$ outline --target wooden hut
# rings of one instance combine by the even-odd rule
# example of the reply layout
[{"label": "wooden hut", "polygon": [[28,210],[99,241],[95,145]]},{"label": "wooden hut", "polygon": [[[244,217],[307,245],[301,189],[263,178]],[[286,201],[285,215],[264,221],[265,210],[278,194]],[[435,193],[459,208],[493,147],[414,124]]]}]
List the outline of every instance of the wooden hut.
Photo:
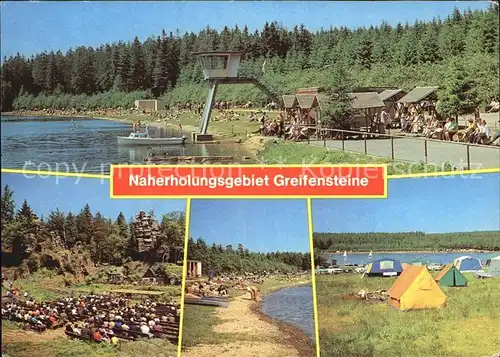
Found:
[{"label": "wooden hut", "polygon": [[188,260],[187,263],[187,267],[188,277],[192,278],[201,277],[202,275],[202,264],[200,261],[196,261]]},{"label": "wooden hut", "polygon": [[135,100],[134,105],[135,103],[135,109],[140,110],[145,110],[154,111],[165,110],[166,102],[161,100]]},{"label": "wooden hut", "polygon": [[110,271],[112,272],[108,272],[108,283],[111,284],[121,284],[124,282],[125,278],[124,274],[122,272],[116,271]]},{"label": "wooden hut", "polygon": [[380,98],[384,103],[387,111],[393,119],[397,117],[396,112],[397,106],[397,102],[407,94],[407,92],[401,89],[387,89],[378,94]]},{"label": "wooden hut", "polygon": [[319,91],[319,87],[313,87],[311,88],[301,88],[296,90],[297,103],[300,110],[299,115],[300,120],[307,125],[317,125],[320,120],[321,116],[321,108],[318,96]]},{"label": "wooden hut", "polygon": [[141,279],[141,282],[144,284],[156,284],[159,282],[160,278],[153,270],[152,268],[149,268],[144,274]]},{"label": "wooden hut", "polygon": [[438,86],[432,87],[417,87],[401,98],[398,102],[402,103],[408,107],[415,106],[419,110],[426,109],[431,115],[435,108],[437,101],[437,94]]},{"label": "wooden hut", "polygon": [[284,118],[286,122],[290,122],[294,116],[297,110],[298,106],[297,99],[295,95],[283,95],[282,97],[284,106],[284,110],[285,118]]},{"label": "wooden hut", "polygon": [[380,112],[381,108],[385,107],[384,103],[377,92],[362,92],[360,93],[349,93],[352,99],[351,105],[355,112],[354,117],[353,128],[358,129],[364,127],[367,132],[369,129],[372,125],[373,118]]}]

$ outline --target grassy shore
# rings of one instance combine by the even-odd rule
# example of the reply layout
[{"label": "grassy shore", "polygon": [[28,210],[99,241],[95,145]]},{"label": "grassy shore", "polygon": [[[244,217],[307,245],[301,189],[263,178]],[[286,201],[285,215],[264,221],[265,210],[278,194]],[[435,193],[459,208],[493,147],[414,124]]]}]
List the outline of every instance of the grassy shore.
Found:
[{"label": "grassy shore", "polygon": [[358,300],[344,299],[345,295],[355,294],[362,289],[371,291],[390,288],[396,278],[363,278],[359,275],[342,274],[333,276],[316,276],[321,354],[322,357],[422,357],[472,357],[491,356],[500,351],[499,339],[500,333],[500,298],[500,279],[478,280],[470,274],[465,274],[470,286],[464,288],[442,288],[447,297],[447,306],[441,309],[421,311],[401,312],[392,308],[386,303],[370,303]]}]

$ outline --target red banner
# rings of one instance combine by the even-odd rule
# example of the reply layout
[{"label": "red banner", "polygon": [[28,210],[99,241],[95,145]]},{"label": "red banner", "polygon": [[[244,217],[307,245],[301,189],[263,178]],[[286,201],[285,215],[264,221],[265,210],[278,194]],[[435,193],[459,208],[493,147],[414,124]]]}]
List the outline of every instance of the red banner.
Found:
[{"label": "red banner", "polygon": [[310,166],[288,165],[283,166],[233,165],[197,165],[141,166],[120,166],[111,167],[111,197],[116,198],[205,197],[245,197],[249,198],[264,197],[274,198],[299,197],[387,197],[386,172],[386,165],[352,166],[334,166],[324,165]]}]

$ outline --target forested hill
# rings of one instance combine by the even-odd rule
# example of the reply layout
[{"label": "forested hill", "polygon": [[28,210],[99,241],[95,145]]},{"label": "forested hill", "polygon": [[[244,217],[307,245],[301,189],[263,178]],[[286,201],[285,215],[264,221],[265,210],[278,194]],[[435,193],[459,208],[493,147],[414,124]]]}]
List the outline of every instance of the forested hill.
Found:
[{"label": "forested hill", "polygon": [[[20,55],[5,59],[1,69],[2,88],[1,93],[2,112],[14,108],[127,106],[132,105],[134,100],[163,94],[171,103],[191,101],[202,102],[206,94],[202,85],[201,71],[191,53],[204,50],[243,50],[249,54],[242,65],[243,74],[260,77],[280,93],[289,93],[299,87],[312,86],[329,87],[341,67],[349,71],[342,77],[354,86],[393,86],[408,89],[418,85],[439,85],[446,80],[447,67],[452,62],[460,64],[460,71],[467,79],[475,82],[480,100],[484,103],[499,95],[498,78],[499,34],[498,7],[492,5],[487,11],[454,11],[445,19],[392,26],[385,23],[367,28],[350,29],[343,27],[312,32],[301,25],[288,29],[276,23],[267,23],[264,28],[253,32],[236,26],[218,31],[207,27],[198,33],[167,33],[141,41],[137,37],[129,42],[103,44],[99,47],[77,47],[64,54],[60,51],[40,53],[28,59]],[[219,93],[220,99],[236,102],[261,102],[265,100],[262,93],[250,86],[224,86]]]},{"label": "forested hill", "polygon": [[201,237],[196,240],[190,238],[188,242],[188,259],[202,262],[203,273],[207,274],[211,269],[218,274],[226,274],[231,273],[235,274],[250,273],[262,273],[265,271],[269,273],[277,271],[284,273],[289,273],[304,270],[311,270],[311,253],[281,252],[263,253],[251,252],[240,244],[234,246],[230,245],[225,246],[214,244],[209,246]]},{"label": "forested hill", "polygon": [[30,271],[34,271],[46,264],[48,254],[59,257],[66,256],[70,258],[77,255],[77,251],[83,252],[91,257],[92,261],[97,264],[107,264],[122,265],[125,261],[136,260],[147,260],[152,263],[162,261],[167,253],[171,252],[175,246],[182,246],[184,241],[185,219],[185,212],[172,212],[162,215],[156,219],[159,229],[154,249],[144,254],[139,251],[132,218],[128,221],[121,212],[113,219],[104,216],[99,212],[93,212],[87,203],[78,213],[69,212],[65,213],[56,209],[44,217],[38,217],[26,201],[17,209],[13,200],[14,192],[6,185],[2,190],[1,201],[1,238],[2,252],[10,252],[15,265],[28,265]]},{"label": "forested hill", "polygon": [[466,232],[435,234],[428,234],[421,232],[381,233],[376,232],[370,233],[314,233],[313,238],[315,249],[333,251],[341,251],[345,250],[360,251],[380,250],[385,251],[413,251],[418,250],[425,251],[448,250],[474,249],[483,250],[491,250],[496,251],[500,250],[500,231],[478,231],[476,232]]}]

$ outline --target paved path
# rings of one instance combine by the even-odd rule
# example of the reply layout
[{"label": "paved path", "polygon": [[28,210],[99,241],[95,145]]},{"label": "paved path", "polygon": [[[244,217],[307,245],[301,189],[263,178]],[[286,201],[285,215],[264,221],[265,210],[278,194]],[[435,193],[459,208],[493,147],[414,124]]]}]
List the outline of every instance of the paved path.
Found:
[{"label": "paved path", "polygon": [[[451,163],[458,168],[467,168],[467,146],[458,144],[441,141],[427,141],[428,164],[432,164],[440,166],[447,162]],[[424,162],[425,145],[423,139],[401,138],[394,138],[394,151],[396,160],[400,160],[416,162]],[[495,168],[500,168],[500,147],[488,147],[470,146],[470,170],[480,169]],[[367,142],[367,151],[368,155],[391,158],[391,139],[369,139]],[[364,140],[345,140],[345,150],[364,154]],[[334,149],[342,149],[342,144],[340,140],[331,140],[326,142],[327,147]],[[324,146],[324,141],[311,141],[311,145]]]}]

